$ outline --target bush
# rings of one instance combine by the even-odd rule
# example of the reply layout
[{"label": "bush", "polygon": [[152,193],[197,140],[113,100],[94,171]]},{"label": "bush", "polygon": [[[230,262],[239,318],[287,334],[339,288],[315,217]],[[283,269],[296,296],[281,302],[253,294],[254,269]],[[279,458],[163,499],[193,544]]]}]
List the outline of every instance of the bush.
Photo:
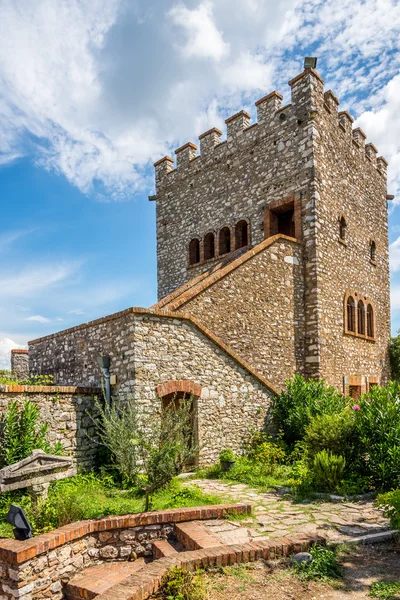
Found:
[{"label": "bush", "polygon": [[308,580],[317,579],[325,581],[335,578],[339,578],[341,575],[341,568],[336,555],[335,551],[322,546],[315,546],[310,549],[310,553],[312,556],[312,562],[294,563],[295,572],[301,580]]},{"label": "bush", "polygon": [[246,446],[247,455],[249,459],[263,464],[265,473],[272,475],[278,464],[282,464],[286,456],[285,451],[281,443],[274,443],[272,436],[268,436],[265,432],[256,431],[252,431],[250,435],[250,439]]},{"label": "bush", "polygon": [[378,598],[382,600],[394,600],[395,598],[399,598],[400,592],[400,582],[396,581],[381,581],[379,582],[374,582],[371,586],[369,595],[374,598]]},{"label": "bush", "polygon": [[313,479],[318,489],[322,491],[334,491],[340,484],[346,463],[345,457],[332,454],[325,450],[323,450],[316,454],[313,461],[312,471]]},{"label": "bush", "polygon": [[33,450],[40,449],[47,453],[58,454],[62,453],[62,446],[59,442],[53,446],[47,441],[48,423],[40,424],[40,410],[35,404],[28,400],[24,402],[21,411],[17,401],[11,401],[6,412],[2,417],[0,421],[0,458],[1,466],[5,466],[13,464],[25,458],[31,454]]},{"label": "bush", "polygon": [[386,517],[390,518],[391,523],[392,527],[396,529],[400,529],[400,490],[396,490],[379,495],[376,502],[376,505],[382,508]]},{"label": "bush", "polygon": [[205,588],[203,582],[202,575],[198,573],[194,573],[180,567],[174,567],[163,577],[162,584],[158,596],[166,600],[204,600],[206,596]]},{"label": "bush", "polygon": [[400,388],[399,384],[392,382],[386,387],[373,387],[354,407],[356,431],[359,439],[359,451],[363,464],[365,475],[370,476],[376,488],[380,490],[389,490],[400,486]]},{"label": "bush", "polygon": [[351,458],[356,443],[355,436],[355,426],[354,411],[345,410],[336,414],[323,414],[313,417],[305,430],[304,445],[311,460],[318,453],[325,450],[337,455],[346,455],[346,457]]},{"label": "bush", "polygon": [[236,458],[235,454],[231,448],[228,448],[221,451],[219,457],[220,462],[235,462]]},{"label": "bush", "polygon": [[283,437],[288,446],[292,448],[297,441],[301,440],[304,436],[306,428],[314,416],[325,414],[333,414],[341,412],[346,407],[346,401],[344,397],[332,387],[325,385],[324,381],[306,381],[301,375],[295,375],[292,380],[286,382],[286,389],[275,399],[273,412],[279,426],[283,431]]}]

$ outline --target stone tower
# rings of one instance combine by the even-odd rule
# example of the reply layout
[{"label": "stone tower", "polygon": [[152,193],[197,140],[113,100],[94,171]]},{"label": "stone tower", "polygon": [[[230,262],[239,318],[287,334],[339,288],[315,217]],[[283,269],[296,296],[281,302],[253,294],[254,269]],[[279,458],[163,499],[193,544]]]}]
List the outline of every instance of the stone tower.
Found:
[{"label": "stone tower", "polygon": [[[188,143],[175,151],[177,162],[167,156],[155,163],[157,212],[157,245],[159,297],[178,297],[180,286],[184,291],[203,280],[201,294],[208,293],[207,310],[195,316],[208,320],[217,309],[211,286],[205,293],[206,277],[259,247],[265,241],[281,235],[300,246],[299,258],[293,257],[292,312],[293,326],[285,344],[279,344],[272,330],[262,340],[266,358],[260,370],[273,381],[268,365],[275,348],[285,362],[286,352],[292,353],[291,366],[280,371],[278,379],[291,375],[291,369],[311,377],[322,378],[348,393],[356,395],[375,383],[384,383],[389,376],[388,347],[390,332],[387,195],[385,158],[377,157],[377,150],[361,129],[352,127],[353,119],[349,113],[338,111],[339,101],[331,90],[324,92],[323,80],[315,70],[307,69],[290,81],[292,103],[281,107],[282,96],[276,90],[257,101],[257,122],[250,125],[250,115],[243,110],[227,119],[227,140],[220,142],[222,132],[214,128],[200,135],[200,155],[195,144]],[[257,320],[272,319],[280,326],[282,320],[280,306],[286,299],[273,294],[272,277],[267,276],[262,288],[256,285],[257,272],[235,291],[236,296],[247,295],[258,299],[268,295],[268,307],[260,308],[257,318],[252,315],[253,333],[243,351],[247,360],[257,362],[261,347],[257,342]],[[223,314],[222,303],[212,328],[234,348],[241,348],[238,339],[240,326],[229,327],[230,314]],[[195,312],[193,303],[185,301],[182,310]],[[275,265],[276,276],[282,268],[278,261]]]}]

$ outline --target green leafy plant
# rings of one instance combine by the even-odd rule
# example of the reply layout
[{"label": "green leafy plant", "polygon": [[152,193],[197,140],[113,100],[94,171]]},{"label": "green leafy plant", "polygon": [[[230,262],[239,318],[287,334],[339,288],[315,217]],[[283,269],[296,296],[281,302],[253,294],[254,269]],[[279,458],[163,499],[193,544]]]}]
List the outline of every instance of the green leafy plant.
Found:
[{"label": "green leafy plant", "polygon": [[103,445],[110,450],[115,460],[115,466],[125,478],[144,492],[146,497],[145,510],[149,510],[152,493],[166,485],[178,474],[182,471],[185,465],[193,459],[197,451],[194,438],[194,430],[192,406],[193,398],[186,400],[173,399],[163,410],[162,415],[158,415],[150,419],[139,412],[136,402],[129,400],[121,410],[114,405],[106,409],[97,401],[96,405],[100,415],[100,422],[98,426],[98,434]]},{"label": "green leafy plant", "polygon": [[378,582],[374,582],[371,586],[370,589],[370,596],[376,598],[384,600],[393,600],[396,598],[400,598],[400,582],[396,581],[382,581]]},{"label": "green leafy plant", "polygon": [[375,386],[353,406],[356,430],[359,440],[359,452],[365,475],[370,476],[377,490],[389,490],[400,486],[400,385],[391,381],[387,387],[381,387]]},{"label": "green leafy plant", "polygon": [[54,379],[53,375],[49,374],[38,374],[36,375],[32,375],[22,382],[21,383],[25,385],[34,386],[53,386],[54,384]]},{"label": "green leafy plant", "polygon": [[250,438],[246,446],[247,455],[249,459],[263,464],[266,473],[273,475],[277,465],[283,463],[286,457],[286,453],[282,443],[281,442],[275,443],[272,437],[261,431],[250,431]]},{"label": "green leafy plant", "polygon": [[278,425],[283,431],[283,439],[291,449],[295,443],[303,438],[307,427],[313,417],[324,414],[334,414],[342,411],[346,405],[346,399],[336,390],[332,387],[325,384],[323,380],[317,381],[312,380],[306,381],[301,375],[295,375],[292,380],[286,381],[286,389],[275,398],[273,412]]},{"label": "green leafy plant", "polygon": [[335,455],[325,450],[323,450],[315,455],[313,462],[312,471],[313,479],[318,489],[324,491],[334,491],[340,484],[346,463],[345,458],[339,455]]},{"label": "green leafy plant", "polygon": [[160,591],[159,596],[165,600],[204,600],[206,597],[205,586],[204,586],[202,574],[198,572],[196,573],[183,569],[180,567],[175,567],[167,572],[163,579]]},{"label": "green leafy plant", "polygon": [[341,577],[341,568],[335,551],[326,547],[316,545],[309,550],[312,557],[312,561],[299,563],[294,563],[295,574],[302,580],[305,581],[316,579],[327,581]]},{"label": "green leafy plant", "polygon": [[354,448],[356,444],[354,411],[344,410],[335,414],[322,414],[312,417],[305,430],[304,445],[311,460],[319,451],[326,450],[337,455],[346,453],[346,456],[351,457],[354,452]]},{"label": "green leafy plant", "polygon": [[236,458],[235,454],[231,448],[228,448],[221,451],[219,457],[220,462],[235,462]]},{"label": "green leafy plant", "polygon": [[383,509],[386,517],[390,518],[391,524],[393,528],[400,529],[400,489],[392,491],[379,495],[375,504]]},{"label": "green leafy plant", "polygon": [[400,331],[398,331],[396,337],[392,337],[390,341],[389,348],[389,356],[390,360],[391,370],[392,379],[397,382],[400,382]]},{"label": "green leafy plant", "polygon": [[11,401],[7,410],[0,420],[0,461],[2,466],[13,464],[25,458],[31,454],[33,450],[40,449],[48,453],[57,454],[61,454],[62,450],[62,445],[58,443],[52,446],[47,439],[47,435],[49,426],[48,423],[40,423],[40,410],[32,401],[26,400],[21,408],[17,401]]}]

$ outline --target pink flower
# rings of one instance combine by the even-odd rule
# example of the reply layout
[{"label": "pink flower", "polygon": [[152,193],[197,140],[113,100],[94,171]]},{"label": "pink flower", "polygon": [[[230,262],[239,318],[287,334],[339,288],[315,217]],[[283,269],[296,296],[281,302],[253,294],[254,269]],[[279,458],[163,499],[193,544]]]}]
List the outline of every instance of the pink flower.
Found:
[{"label": "pink flower", "polygon": [[354,407],[352,407],[354,411],[358,411],[360,410],[360,406],[356,404],[354,405],[352,406]]}]

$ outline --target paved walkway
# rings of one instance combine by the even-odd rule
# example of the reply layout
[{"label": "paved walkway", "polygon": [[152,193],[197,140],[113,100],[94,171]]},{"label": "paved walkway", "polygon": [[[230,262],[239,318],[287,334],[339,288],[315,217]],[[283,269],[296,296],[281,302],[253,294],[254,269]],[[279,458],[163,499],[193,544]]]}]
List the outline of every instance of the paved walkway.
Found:
[{"label": "paved walkway", "polygon": [[329,541],[342,542],[350,542],[356,538],[369,534],[378,533],[390,528],[389,522],[383,515],[382,511],[373,506],[373,501],[334,503],[316,500],[298,503],[282,498],[276,493],[263,493],[244,484],[231,484],[217,480],[198,479],[188,481],[187,485],[198,485],[205,493],[218,494],[236,502],[249,502],[253,505],[254,517],[244,521],[232,522],[222,521],[206,523],[211,533],[226,543],[242,543],[261,536],[274,538],[296,533],[318,534],[326,537]]}]

